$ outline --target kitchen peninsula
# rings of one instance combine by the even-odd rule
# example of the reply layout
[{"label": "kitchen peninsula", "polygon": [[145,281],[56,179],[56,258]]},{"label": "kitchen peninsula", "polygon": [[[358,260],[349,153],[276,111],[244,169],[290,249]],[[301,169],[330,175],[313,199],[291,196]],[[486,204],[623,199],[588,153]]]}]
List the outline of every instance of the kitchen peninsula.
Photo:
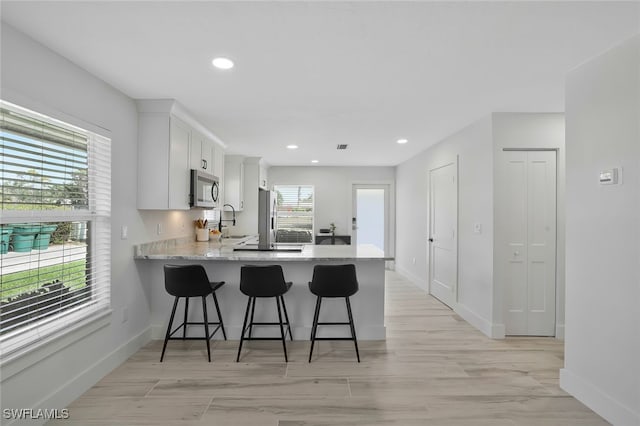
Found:
[{"label": "kitchen peninsula", "polygon": [[[163,264],[191,264],[198,263],[204,265],[210,280],[227,282],[217,293],[228,339],[239,339],[247,297],[239,291],[240,266],[251,264],[280,264],[283,268],[285,279],[293,282],[292,288],[285,296],[294,340],[309,340],[316,298],[308,290],[308,283],[311,279],[314,265],[355,263],[359,284],[359,291],[351,300],[357,336],[361,340],[379,340],[385,338],[384,314],[384,267],[386,258],[381,250],[371,245],[348,246],[303,245],[301,251],[234,251],[242,242],[217,241],[195,242],[191,237],[143,244],[135,247],[135,258],[139,273],[146,289],[149,301],[152,333],[154,339],[163,339],[170,313],[173,299],[164,290]],[[323,302],[320,321],[341,321],[346,318],[343,299],[328,299]],[[275,321],[274,309],[266,304],[275,303],[271,300],[259,300],[256,309],[256,321]],[[348,327],[334,327],[319,327],[317,336],[348,336]],[[190,308],[190,320],[201,321],[202,315],[200,303],[191,303]],[[255,330],[255,336],[278,335],[279,331],[270,327],[260,327]],[[194,328],[193,335],[203,332]]]}]

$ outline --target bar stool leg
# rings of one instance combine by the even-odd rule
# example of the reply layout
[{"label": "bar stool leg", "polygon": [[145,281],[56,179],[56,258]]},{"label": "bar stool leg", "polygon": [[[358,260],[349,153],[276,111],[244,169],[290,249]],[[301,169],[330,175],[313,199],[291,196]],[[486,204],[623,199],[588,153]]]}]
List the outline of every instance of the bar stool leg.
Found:
[{"label": "bar stool leg", "polygon": [[360,362],[359,352],[358,348],[356,335],[354,323],[352,313],[349,297],[346,297],[345,299],[348,313],[351,332],[355,347],[358,362]]},{"label": "bar stool leg", "polygon": [[224,325],[219,306],[215,292],[212,293],[212,294],[215,306],[217,312],[218,318],[225,342],[227,338],[225,330]]},{"label": "bar stool leg", "polygon": [[280,296],[280,300],[281,300],[285,318],[288,329],[289,335],[291,340],[293,341],[292,335],[291,328],[288,315],[286,308],[285,302],[283,296]]},{"label": "bar stool leg", "polygon": [[281,332],[282,342],[284,351],[285,361],[286,362],[288,362],[287,355],[286,343],[285,338],[286,340],[282,319],[282,317],[280,305],[280,301],[278,297],[276,297],[277,308],[278,312],[279,324]]},{"label": "bar stool leg", "polygon": [[160,361],[162,363],[165,352],[168,341],[170,336],[172,324],[173,322],[179,298],[175,296],[172,312],[170,318],[169,324],[168,324],[162,352]]},{"label": "bar stool leg", "polygon": [[316,304],[314,316],[311,333],[311,345],[309,357],[309,361],[307,362],[311,362],[315,341],[317,328],[318,319],[320,310],[321,301],[321,297],[317,296]]},{"label": "bar stool leg", "polygon": [[239,362],[240,355],[243,343],[245,331],[249,314],[250,308],[251,303],[253,298],[249,297],[248,299],[247,308],[246,308],[244,320],[241,332],[240,341],[237,356],[236,362]]},{"label": "bar stool leg", "polygon": [[185,297],[185,305],[184,316],[183,335],[183,340],[186,339],[187,333],[187,329],[188,311],[189,301],[189,297]]},{"label": "bar stool leg", "polygon": [[204,319],[205,337],[207,349],[208,359],[209,362],[211,362],[210,344],[209,340],[210,336],[209,337],[208,319],[206,301],[206,297],[204,296],[202,297],[203,311]]},{"label": "bar stool leg", "polygon": [[249,325],[249,338],[253,337],[252,336],[252,332],[254,320],[254,316],[256,300],[256,297],[253,297],[253,301],[251,309],[251,315]]}]

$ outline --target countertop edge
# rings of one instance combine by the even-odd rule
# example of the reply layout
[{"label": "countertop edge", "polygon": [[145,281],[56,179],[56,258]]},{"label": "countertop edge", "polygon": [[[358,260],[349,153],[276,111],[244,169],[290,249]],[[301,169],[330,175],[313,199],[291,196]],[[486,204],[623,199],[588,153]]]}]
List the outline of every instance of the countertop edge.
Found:
[{"label": "countertop edge", "polygon": [[316,261],[370,261],[375,260],[390,261],[394,261],[395,257],[304,257],[281,257],[265,258],[243,257],[232,257],[183,255],[166,255],[158,254],[156,255],[148,255],[134,256],[134,260],[195,260],[218,261],[258,261],[262,262],[285,261],[305,262]]}]

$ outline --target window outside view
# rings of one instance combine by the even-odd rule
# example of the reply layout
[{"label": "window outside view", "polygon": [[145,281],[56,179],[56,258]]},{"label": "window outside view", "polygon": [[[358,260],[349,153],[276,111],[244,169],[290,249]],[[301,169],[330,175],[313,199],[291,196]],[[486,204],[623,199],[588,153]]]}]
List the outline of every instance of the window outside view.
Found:
[{"label": "window outside view", "polygon": [[284,243],[312,243],[314,232],[313,220],[314,198],[314,187],[309,185],[305,186],[301,185],[275,185],[274,188],[277,198],[276,241]]}]

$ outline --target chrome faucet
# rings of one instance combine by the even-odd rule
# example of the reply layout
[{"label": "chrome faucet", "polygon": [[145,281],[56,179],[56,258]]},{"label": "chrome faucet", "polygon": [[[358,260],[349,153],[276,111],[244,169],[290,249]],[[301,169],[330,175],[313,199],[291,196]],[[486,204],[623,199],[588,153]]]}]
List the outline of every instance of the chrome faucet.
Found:
[{"label": "chrome faucet", "polygon": [[218,229],[221,233],[223,227],[222,223],[223,221],[232,222],[232,226],[236,226],[236,215],[235,208],[230,204],[224,204],[223,207],[228,206],[232,209],[232,219],[230,220],[225,220],[221,217],[223,217],[223,210],[220,211],[220,219],[218,225]]}]

